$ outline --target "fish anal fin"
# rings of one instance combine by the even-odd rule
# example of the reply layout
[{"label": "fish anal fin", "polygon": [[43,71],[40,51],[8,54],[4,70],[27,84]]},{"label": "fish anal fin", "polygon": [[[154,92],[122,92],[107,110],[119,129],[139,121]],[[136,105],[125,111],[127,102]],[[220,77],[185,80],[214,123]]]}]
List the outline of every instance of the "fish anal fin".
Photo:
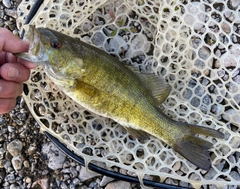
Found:
[{"label": "fish anal fin", "polygon": [[147,88],[150,90],[158,105],[162,104],[169,95],[171,91],[171,87],[165,80],[165,79],[151,73],[142,73],[135,67],[127,65],[124,65],[128,68],[137,75],[137,76],[142,82],[145,86]]},{"label": "fish anal fin", "polygon": [[148,140],[149,138],[149,134],[141,130],[134,129],[129,127],[124,127],[130,135],[131,135],[136,138],[140,140]]}]

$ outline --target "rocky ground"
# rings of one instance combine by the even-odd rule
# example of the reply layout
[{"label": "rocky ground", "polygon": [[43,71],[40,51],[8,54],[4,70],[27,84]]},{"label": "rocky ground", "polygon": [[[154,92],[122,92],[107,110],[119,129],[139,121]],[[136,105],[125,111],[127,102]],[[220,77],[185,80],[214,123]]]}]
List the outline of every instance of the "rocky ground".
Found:
[{"label": "rocky ground", "polygon": [[[52,144],[43,134],[39,133],[40,128],[28,110],[23,98],[19,97],[17,100],[17,104],[14,110],[6,114],[0,115],[0,188],[7,189],[23,189],[27,188],[44,189],[52,188],[71,189],[85,189],[89,188],[98,189],[102,188],[111,189],[125,189],[140,188],[139,185],[132,184],[121,181],[115,181],[111,178],[106,177],[92,172],[88,172],[85,167],[84,167],[67,157]],[[17,17],[16,8],[21,0],[0,0],[0,27],[3,27],[7,28],[17,35],[18,31],[16,27],[15,20]]]}]

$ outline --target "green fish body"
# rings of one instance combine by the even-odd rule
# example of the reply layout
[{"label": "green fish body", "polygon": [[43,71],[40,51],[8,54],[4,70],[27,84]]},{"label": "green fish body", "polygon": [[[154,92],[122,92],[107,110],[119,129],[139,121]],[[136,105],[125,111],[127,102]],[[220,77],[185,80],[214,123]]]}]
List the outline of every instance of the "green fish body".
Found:
[{"label": "green fish body", "polygon": [[212,144],[196,136],[197,134],[215,137],[224,137],[221,132],[208,128],[173,121],[161,112],[158,107],[165,99],[168,95],[171,89],[169,85],[162,79],[152,74],[139,73],[132,68],[121,64],[117,59],[103,51],[87,44],[79,40],[52,30],[44,28],[35,28],[31,25],[25,38],[30,41],[30,48],[28,53],[21,53],[16,55],[22,58],[43,65],[47,74],[54,83],[65,93],[82,106],[91,111],[102,116],[110,118],[114,120],[126,128],[127,131],[138,139],[148,139],[147,133],[159,138],[165,142],[181,155],[200,168],[205,170],[209,170],[211,165],[210,160],[209,149],[212,148]]}]

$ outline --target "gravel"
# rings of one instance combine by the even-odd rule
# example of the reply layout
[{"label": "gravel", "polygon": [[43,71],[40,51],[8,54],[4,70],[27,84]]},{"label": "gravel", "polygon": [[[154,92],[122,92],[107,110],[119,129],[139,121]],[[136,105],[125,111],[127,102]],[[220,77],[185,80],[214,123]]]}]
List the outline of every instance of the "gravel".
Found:
[{"label": "gravel", "polygon": [[[30,188],[37,189],[47,189],[56,188],[63,189],[90,189],[88,188],[96,189],[109,188],[116,189],[122,186],[121,188],[132,188],[136,189],[141,187],[139,185],[127,183],[122,181],[115,181],[111,178],[92,172],[88,172],[85,168],[68,157],[60,151],[48,140],[46,136],[40,133],[40,128],[38,124],[34,119],[28,109],[22,97],[18,97],[15,109],[8,113],[0,115],[0,188],[7,189],[26,189]],[[10,30],[15,34],[19,34],[16,27],[15,20],[17,17],[16,9],[21,0],[2,0],[0,3],[0,27],[4,27]]]}]

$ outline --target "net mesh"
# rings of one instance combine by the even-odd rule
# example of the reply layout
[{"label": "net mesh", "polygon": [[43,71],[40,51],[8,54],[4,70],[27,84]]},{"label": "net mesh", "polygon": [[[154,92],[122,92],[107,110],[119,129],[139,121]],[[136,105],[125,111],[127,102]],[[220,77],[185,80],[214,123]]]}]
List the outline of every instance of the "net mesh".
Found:
[{"label": "net mesh", "polygon": [[[96,0],[45,0],[31,23],[38,27],[47,27],[78,38],[90,44],[94,45],[115,56],[123,62],[138,66],[140,70],[147,70],[165,78],[172,87],[172,92],[165,102],[161,106],[162,111],[173,119],[179,121],[206,126],[216,129],[220,129],[226,136],[223,140],[207,138],[205,139],[215,143],[211,153],[212,168],[208,172],[199,169],[176,153],[160,140],[153,137],[148,141],[140,142],[134,139],[117,123],[89,112],[66,96],[47,78],[42,68],[39,67],[32,71],[31,77],[28,83],[28,90],[24,97],[33,115],[39,123],[43,130],[47,130],[76,153],[85,159],[86,163],[93,162],[104,162],[103,166],[109,169],[115,168],[124,169],[127,174],[181,186],[206,187],[216,188],[225,187],[237,188],[240,183],[240,154],[239,150],[240,142],[239,128],[240,117],[240,0],[217,1],[209,0],[120,0],[116,1]],[[22,30],[24,21],[34,1],[23,0],[18,9],[18,27]]]}]

